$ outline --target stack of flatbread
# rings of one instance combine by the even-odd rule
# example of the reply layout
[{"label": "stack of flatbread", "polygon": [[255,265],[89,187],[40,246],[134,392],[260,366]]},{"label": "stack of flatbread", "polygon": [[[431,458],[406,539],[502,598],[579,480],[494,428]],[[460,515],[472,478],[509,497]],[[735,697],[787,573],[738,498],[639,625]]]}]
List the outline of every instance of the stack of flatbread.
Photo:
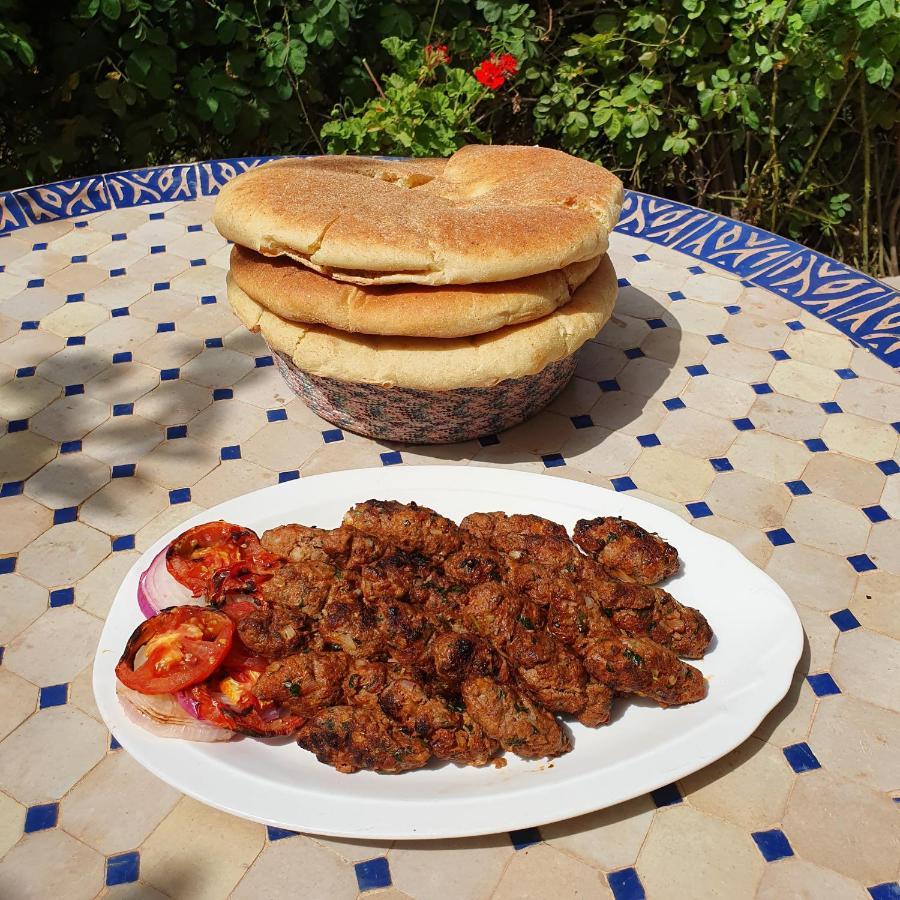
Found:
[{"label": "stack of flatbread", "polygon": [[538,147],[467,146],[445,160],[389,161],[346,156],[279,160],[241,174],[224,187],[216,203],[215,222],[222,235],[234,242],[228,284],[229,303],[246,327],[262,333],[289,383],[317,413],[343,427],[380,438],[425,442],[458,440],[500,430],[534,413],[562,389],[574,370],[574,354],[611,316],[617,289],[615,272],[605,253],[622,204],[622,183],[606,169],[557,151]]}]

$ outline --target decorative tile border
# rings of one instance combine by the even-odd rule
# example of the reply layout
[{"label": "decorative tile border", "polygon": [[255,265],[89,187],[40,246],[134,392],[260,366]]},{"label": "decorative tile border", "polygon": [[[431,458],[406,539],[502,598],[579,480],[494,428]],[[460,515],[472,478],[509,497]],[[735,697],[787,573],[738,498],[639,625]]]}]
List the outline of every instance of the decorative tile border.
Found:
[{"label": "decorative tile border", "polygon": [[[794,242],[748,224],[673,201],[628,190],[617,230],[671,248],[742,279],[745,283],[764,288],[825,321],[892,367],[900,367],[900,294],[882,282]],[[230,178],[275,157],[266,156],[218,160],[128,171],[0,193],[0,236],[32,224],[116,208],[213,196]]]}]

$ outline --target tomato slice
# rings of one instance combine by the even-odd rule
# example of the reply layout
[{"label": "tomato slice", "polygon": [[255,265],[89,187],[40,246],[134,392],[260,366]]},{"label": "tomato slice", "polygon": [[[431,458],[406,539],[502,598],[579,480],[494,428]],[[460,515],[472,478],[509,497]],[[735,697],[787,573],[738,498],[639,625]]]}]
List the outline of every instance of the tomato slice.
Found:
[{"label": "tomato slice", "polygon": [[[242,620],[259,608],[252,600],[248,600],[229,598],[220,609],[236,626]],[[239,641],[236,636],[235,642]]]},{"label": "tomato slice", "polygon": [[214,605],[219,605],[223,598],[232,594],[244,594],[255,595],[261,585],[271,577],[274,571],[281,563],[280,558],[261,548],[249,558],[240,560],[213,573],[208,582],[208,591],[209,601]]},{"label": "tomato slice", "polygon": [[200,596],[208,590],[211,577],[220,570],[261,554],[277,559],[262,549],[258,536],[251,530],[219,520],[191,528],[173,541],[166,552],[166,565],[168,570],[177,581],[191,590],[194,596]]},{"label": "tomato slice", "polygon": [[[125,686],[144,694],[174,693],[204,681],[221,665],[232,646],[234,635],[234,624],[227,616],[214,610],[193,606],[170,607],[140,624],[130,638],[116,669],[116,675]],[[143,659],[135,666],[139,653]]]},{"label": "tomato slice", "polygon": [[235,637],[231,650],[223,661],[221,669],[203,683],[191,688],[191,696],[196,701],[200,718],[220,727],[253,736],[269,736],[288,735],[298,731],[305,721],[304,717],[287,714],[270,701],[260,701],[252,692],[252,686],[272,661],[255,655]]}]

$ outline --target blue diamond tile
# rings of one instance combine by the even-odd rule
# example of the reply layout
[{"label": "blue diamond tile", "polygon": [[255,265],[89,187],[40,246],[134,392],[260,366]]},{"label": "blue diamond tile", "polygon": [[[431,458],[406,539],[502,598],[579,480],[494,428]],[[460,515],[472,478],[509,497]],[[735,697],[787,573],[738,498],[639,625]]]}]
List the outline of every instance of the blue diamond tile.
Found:
[{"label": "blue diamond tile", "polygon": [[774,393],[772,387],[767,383],[758,383],[756,384],[752,384],[751,386],[754,392],[758,395],[762,395]]},{"label": "blue diamond tile", "polygon": [[662,787],[652,791],[650,795],[657,808],[660,808],[676,804],[681,803],[683,798],[677,786],[673,783]]},{"label": "blue diamond tile", "polygon": [[24,826],[24,833],[31,833],[52,828],[57,825],[58,818],[59,804],[57,802],[37,805],[27,808]]},{"label": "blue diamond tile", "polygon": [[636,490],[637,486],[631,478],[627,476],[612,478],[611,480],[611,484],[615,490],[619,492],[631,490]]},{"label": "blue diamond tile", "polygon": [[582,429],[592,427],[595,425],[590,415],[583,414],[575,416],[569,418],[573,426],[577,429]]},{"label": "blue diamond tile", "polygon": [[742,431],[754,430],[755,426],[750,419],[745,417],[746,418],[741,418],[732,420],[737,430]]},{"label": "blue diamond tile", "polygon": [[266,411],[267,420],[271,423],[274,422],[287,420],[287,414],[285,409],[281,408],[271,409]]},{"label": "blue diamond tile", "polygon": [[704,274],[704,269],[699,266],[696,265],[688,267],[687,271],[693,274]]},{"label": "blue diamond tile", "polygon": [[788,763],[797,774],[819,769],[821,765],[806,742],[802,742],[782,748],[784,755]]},{"label": "blue diamond tile", "polygon": [[831,619],[841,632],[845,632],[860,627],[860,623],[849,609],[843,609],[830,615]]},{"label": "blue diamond tile", "polygon": [[615,379],[610,379],[606,380],[598,381],[598,386],[605,392],[620,391],[621,389],[618,383]]},{"label": "blue diamond tile", "polygon": [[858,377],[854,370],[847,368],[844,368],[835,370],[836,374],[843,380],[850,380],[855,379]]},{"label": "blue diamond tile", "polygon": [[39,321],[35,320],[29,320],[21,322],[21,330],[37,330],[39,326]]},{"label": "blue diamond tile", "polygon": [[217,303],[217,297],[213,295],[203,295],[200,301],[202,305],[209,305]]},{"label": "blue diamond tile", "polygon": [[110,310],[112,317],[122,317],[129,316],[131,311],[126,307],[121,307]]},{"label": "blue diamond tile", "polygon": [[153,284],[153,291],[157,291],[156,292],[169,290],[169,282],[158,282]]},{"label": "blue diamond tile", "polygon": [[795,480],[784,483],[785,485],[793,496],[803,496],[811,493],[811,489],[801,480]]},{"label": "blue diamond tile", "polygon": [[636,359],[645,356],[644,352],[639,348],[631,348],[624,351],[624,355],[629,359]]},{"label": "blue diamond tile", "polygon": [[276,841],[297,836],[301,833],[299,832],[272,826],[267,826],[267,836],[269,841]]},{"label": "blue diamond tile", "polygon": [[321,432],[324,443],[332,443],[344,440],[344,436],[341,429],[330,429]]},{"label": "blue diamond tile", "polygon": [[165,216],[165,212],[154,212],[149,214],[148,219],[151,220],[162,220]]},{"label": "blue diamond tile", "polygon": [[157,324],[157,333],[166,333],[175,331],[175,322],[163,322]]},{"label": "blue diamond tile", "polygon": [[628,279],[620,276],[617,280],[618,287],[626,287],[631,285]]},{"label": "blue diamond tile", "polygon": [[359,890],[363,892],[388,887],[392,884],[388,861],[384,856],[363,862],[356,863],[354,867]]},{"label": "blue diamond tile", "polygon": [[872,900],[900,900],[900,882],[886,882],[866,888]]},{"label": "blue diamond tile", "polygon": [[85,344],[86,340],[85,336],[71,336],[66,339],[66,346],[81,346]]},{"label": "blue diamond tile", "polygon": [[514,849],[518,851],[534,845],[542,841],[542,837],[538,828],[532,827],[509,832],[509,837]]},{"label": "blue diamond tile", "polygon": [[837,414],[843,412],[842,407],[836,402],[830,401],[820,403],[821,408],[828,414]]},{"label": "blue diamond tile", "polygon": [[49,597],[49,604],[51,608],[57,608],[63,606],[72,605],[74,601],[74,588],[69,587],[52,590]]},{"label": "blue diamond tile", "polygon": [[667,327],[667,323],[663,319],[659,318],[654,318],[646,320],[649,328],[654,330],[663,328]]},{"label": "blue diamond tile", "polygon": [[26,285],[27,288],[39,288],[44,286],[45,282],[43,278],[35,278],[29,280]]},{"label": "blue diamond tile", "polygon": [[169,440],[184,438],[187,436],[187,425],[173,425],[166,428],[166,439]]},{"label": "blue diamond tile", "polygon": [[196,224],[191,224],[187,226],[187,231],[192,233],[194,232],[198,232],[202,230],[202,224],[198,224],[194,223]]},{"label": "blue diamond tile", "polygon": [[772,357],[778,361],[782,361],[787,360],[791,358],[789,354],[785,350],[781,349],[770,350],[769,352]]},{"label": "blue diamond tile", "polygon": [[272,355],[265,355],[267,356],[255,357],[255,366],[258,368],[266,367],[274,365],[274,361]]},{"label": "blue diamond tile", "polygon": [[205,339],[205,346],[207,349],[222,348],[223,346],[223,339],[220,337],[216,338],[209,338]]},{"label": "blue diamond tile", "polygon": [[645,900],[646,896],[643,886],[636,871],[633,867],[624,869],[609,873],[606,879],[615,900]]},{"label": "blue diamond tile", "polygon": [[724,307],[725,311],[730,315],[735,315],[741,312],[741,307],[736,305],[731,305]]},{"label": "blue diamond tile", "polygon": [[111,235],[111,239],[115,242],[119,241],[123,241],[127,239],[127,235],[124,233],[116,233]]},{"label": "blue diamond tile", "polygon": [[36,370],[36,366],[29,366],[17,369],[15,373],[17,378],[25,378],[34,376]]},{"label": "blue diamond tile", "polygon": [[723,344],[728,343],[728,340],[723,334],[718,333],[712,334],[706,336],[711,345],[719,345]]},{"label": "blue diamond tile", "polygon": [[134,535],[124,535],[112,539],[112,550],[116,552],[134,549],[135,545],[135,540]]},{"label": "blue diamond tile", "polygon": [[833,695],[841,693],[840,689],[832,677],[829,673],[819,673],[821,674],[808,675],[807,680],[815,694],[820,697]]},{"label": "blue diamond tile", "polygon": [[7,430],[11,433],[16,433],[28,430],[28,419],[23,419],[21,420],[12,420],[8,422]]},{"label": "blue diamond tile", "polygon": [[64,391],[64,396],[72,396],[84,394],[84,384],[74,384],[65,386]]},{"label": "blue diamond tile", "polygon": [[180,376],[180,368],[169,368],[161,370],[160,375],[160,380],[163,381],[177,380]]},{"label": "blue diamond tile", "polygon": [[199,267],[204,266],[207,264],[205,259],[199,258],[190,260],[190,267]]},{"label": "blue diamond tile", "polygon": [[126,270],[124,267],[121,267],[110,270],[109,274],[111,278],[120,277],[126,275]]},{"label": "blue diamond tile", "polygon": [[668,293],[669,298],[673,301],[683,300],[686,296],[680,291],[673,291]]},{"label": "blue diamond tile", "polygon": [[633,259],[638,262],[650,261],[651,257],[644,253],[633,255]]},{"label": "blue diamond tile", "polygon": [[482,447],[486,447],[496,445],[500,443],[499,437],[495,434],[481,436],[479,439],[479,443]]},{"label": "blue diamond tile", "polygon": [[890,517],[887,511],[879,505],[863,508],[864,514],[869,518],[871,522],[876,523],[882,522],[888,520]]},{"label": "blue diamond tile", "polygon": [[722,472],[733,471],[733,466],[728,459],[723,457],[724,458],[711,458],[709,461],[715,471]]},{"label": "blue diamond tile", "polygon": [[767,831],[753,832],[751,835],[764,859],[768,862],[773,862],[777,860],[793,856],[794,853],[787,838],[780,829],[772,829]]},{"label": "blue diamond tile", "polygon": [[300,478],[300,474],[298,470],[282,471],[278,477],[278,482],[281,483],[299,479]]},{"label": "blue diamond tile", "polygon": [[565,460],[561,454],[557,453],[542,455],[542,458],[545,468],[551,468],[565,466],[566,464]]},{"label": "blue diamond tile", "polygon": [[216,388],[213,392],[213,401],[228,400],[233,399],[233,390],[230,388]]},{"label": "blue diamond tile", "polygon": [[150,248],[151,255],[161,254],[166,252],[166,248],[165,245],[152,245]]},{"label": "blue diamond tile", "polygon": [[380,458],[384,466],[400,464],[403,462],[400,452],[396,451],[388,451],[380,454]]},{"label": "blue diamond tile", "polygon": [[116,751],[121,749],[121,745],[112,733],[110,733],[109,746],[109,751]]},{"label": "blue diamond tile", "polygon": [[190,502],[191,500],[191,490],[187,487],[180,488],[169,490],[169,501],[170,505],[175,505]]},{"label": "blue diamond tile", "polygon": [[76,264],[87,263],[87,256],[84,254],[78,254],[71,257],[71,263]]},{"label": "blue diamond tile", "polygon": [[687,509],[693,518],[702,518],[714,515],[709,506],[702,501],[685,504]]},{"label": "blue diamond tile", "polygon": [[663,405],[670,411],[683,409],[687,406],[682,399],[676,397],[663,401]]},{"label": "blue diamond tile", "polygon": [[120,404],[114,404],[112,412],[113,416],[129,416],[133,414],[134,407],[134,403],[124,403]]},{"label": "blue diamond tile", "polygon": [[77,507],[59,508],[55,510],[53,519],[54,525],[64,524],[76,521],[78,516],[78,511]]},{"label": "blue diamond tile", "polygon": [[790,534],[783,528],[770,530],[765,532],[768,539],[772,545],[777,547],[787,545],[794,543],[794,540]]},{"label": "blue diamond tile", "polygon": [[84,228],[88,227],[89,223],[86,221],[79,221],[74,223],[74,227],[77,228]]},{"label": "blue diamond tile", "polygon": [[241,459],[241,449],[239,445],[231,445],[220,448],[220,459],[224,461],[231,460]]},{"label": "blue diamond tile", "polygon": [[78,292],[67,295],[66,300],[67,303],[72,303],[83,302],[85,298],[84,292]]},{"label": "blue diamond tile", "polygon": [[877,567],[867,554],[859,554],[847,557],[847,560],[856,572],[860,573],[877,569]]},{"label": "blue diamond tile", "polygon": [[24,482],[20,481],[16,482],[4,482],[0,488],[0,498],[15,496],[23,494]]},{"label": "blue diamond tile", "polygon": [[788,328],[793,331],[804,330],[805,326],[801,322],[794,320],[785,323]]},{"label": "blue diamond tile", "polygon": [[888,476],[894,475],[900,472],[900,464],[896,461],[892,459],[889,459],[876,463],[877,468],[884,474]]},{"label": "blue diamond tile", "polygon": [[64,683],[45,687],[41,687],[39,695],[39,708],[43,709],[67,704],[68,694],[68,684]]},{"label": "blue diamond tile", "polygon": [[82,442],[79,438],[78,440],[65,441],[60,444],[60,453],[64,454],[78,452],[82,451]]},{"label": "blue diamond tile", "polygon": [[646,448],[658,446],[662,443],[656,434],[646,434],[636,437],[639,445]]},{"label": "blue diamond tile", "polygon": [[115,364],[128,362],[132,362],[132,353],[129,351],[123,351],[121,352],[117,352],[113,354],[112,361]]},{"label": "blue diamond tile", "polygon": [[39,251],[46,250],[48,246],[46,242],[39,242],[33,244],[32,251]]},{"label": "blue diamond tile", "polygon": [[140,861],[139,851],[131,851],[108,857],[106,863],[106,873],[105,882],[107,886],[132,883],[137,882],[139,877]]}]

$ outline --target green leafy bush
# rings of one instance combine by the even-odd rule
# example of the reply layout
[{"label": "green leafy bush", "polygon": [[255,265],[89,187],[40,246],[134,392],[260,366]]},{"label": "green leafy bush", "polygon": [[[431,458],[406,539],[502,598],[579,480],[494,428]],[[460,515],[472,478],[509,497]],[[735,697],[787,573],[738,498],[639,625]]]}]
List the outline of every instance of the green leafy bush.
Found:
[{"label": "green leafy bush", "polygon": [[540,143],[596,160],[617,171],[629,186],[714,209],[783,233],[874,272],[897,273],[900,223],[899,16],[895,0],[671,0],[517,3],[510,0],[284,0],[88,0],[33,8],[22,0],[0,0],[0,181],[6,188],[98,171],[220,156],[317,151],[444,156],[467,142]]}]

